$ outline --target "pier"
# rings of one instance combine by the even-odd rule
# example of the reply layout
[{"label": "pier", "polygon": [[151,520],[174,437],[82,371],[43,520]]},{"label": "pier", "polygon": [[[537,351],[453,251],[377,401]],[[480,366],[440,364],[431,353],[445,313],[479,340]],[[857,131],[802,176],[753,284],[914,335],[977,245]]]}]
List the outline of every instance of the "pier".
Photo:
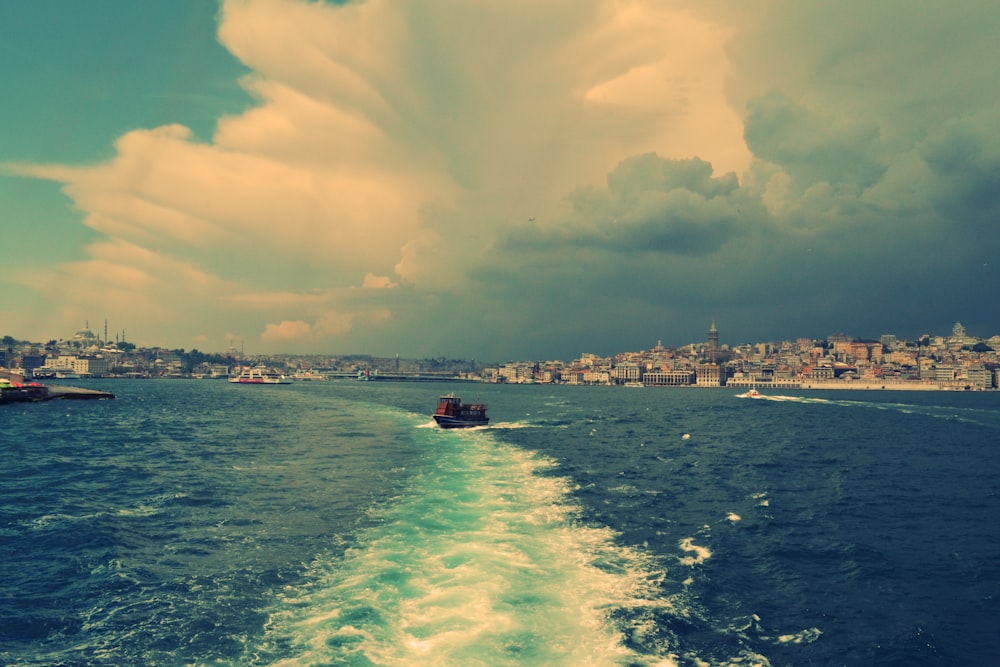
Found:
[{"label": "pier", "polygon": [[61,399],[79,400],[84,399],[115,399],[114,393],[72,386],[48,386],[37,383],[21,383],[11,382],[0,379],[0,404],[24,402],[37,402]]}]

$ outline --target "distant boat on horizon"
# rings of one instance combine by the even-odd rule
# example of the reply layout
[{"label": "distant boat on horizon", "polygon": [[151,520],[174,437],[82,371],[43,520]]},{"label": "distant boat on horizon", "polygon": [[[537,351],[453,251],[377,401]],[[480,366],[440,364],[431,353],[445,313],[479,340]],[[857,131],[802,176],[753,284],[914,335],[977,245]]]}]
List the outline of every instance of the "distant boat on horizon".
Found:
[{"label": "distant boat on horizon", "polygon": [[252,368],[248,367],[243,369],[238,375],[230,377],[228,381],[235,384],[290,384],[291,380],[288,379],[283,375],[275,371],[262,366]]},{"label": "distant boat on horizon", "polygon": [[48,367],[40,367],[32,370],[32,375],[33,379],[81,379],[81,375],[71,370],[67,369]]},{"label": "distant boat on horizon", "polygon": [[314,371],[300,371],[292,374],[290,377],[292,381],[323,381],[328,380],[326,376]]}]

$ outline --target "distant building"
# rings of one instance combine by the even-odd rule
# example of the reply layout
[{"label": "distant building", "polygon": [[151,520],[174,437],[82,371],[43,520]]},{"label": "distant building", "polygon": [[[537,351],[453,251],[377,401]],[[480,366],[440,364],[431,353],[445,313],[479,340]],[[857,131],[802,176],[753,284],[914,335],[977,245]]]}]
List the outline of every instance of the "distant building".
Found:
[{"label": "distant building", "polygon": [[512,363],[501,365],[499,371],[499,375],[504,379],[503,381],[511,383],[528,383],[533,382],[535,374],[538,368],[537,364],[524,362],[526,363]]},{"label": "distant building", "polygon": [[80,375],[102,376],[108,374],[110,367],[107,359],[97,356],[87,356],[79,358]]},{"label": "distant building", "polygon": [[970,388],[982,390],[993,388],[993,379],[992,374],[988,369],[981,365],[973,365],[966,368],[966,377]]},{"label": "distant building", "polygon": [[647,371],[643,377],[643,382],[648,386],[687,386],[693,383],[695,375],[693,371],[684,369],[677,370],[667,370]]},{"label": "distant building", "polygon": [[811,368],[809,372],[808,377],[815,380],[833,380],[835,376],[835,372],[832,365],[821,364]]},{"label": "distant building", "polygon": [[26,377],[31,377],[35,369],[45,365],[46,356],[43,354],[27,353],[22,355],[21,366]]},{"label": "distant building", "polygon": [[631,362],[627,362],[616,365],[612,371],[612,375],[618,383],[638,382],[641,378],[641,369],[638,363]]},{"label": "distant building", "polygon": [[611,376],[609,372],[605,370],[586,370],[583,374],[582,381],[586,384],[611,384]]},{"label": "distant building", "polygon": [[708,334],[708,359],[711,364],[715,364],[717,362],[717,358],[719,335],[715,322],[713,319]]},{"label": "distant building", "polygon": [[724,385],[724,377],[720,372],[720,365],[713,363],[707,364],[699,364],[696,368],[696,386],[718,387]]}]

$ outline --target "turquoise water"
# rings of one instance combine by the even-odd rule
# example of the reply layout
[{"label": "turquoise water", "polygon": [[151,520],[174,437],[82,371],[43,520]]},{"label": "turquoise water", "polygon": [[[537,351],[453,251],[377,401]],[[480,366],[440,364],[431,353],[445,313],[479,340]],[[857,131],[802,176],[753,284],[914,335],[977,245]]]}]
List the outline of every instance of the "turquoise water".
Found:
[{"label": "turquoise water", "polygon": [[[9,574],[3,589],[0,661],[21,665],[574,665],[989,664],[998,651],[1000,532],[996,529],[999,413],[996,394],[812,392],[760,400],[738,399],[734,391],[338,382],[252,387],[209,381],[105,381],[94,385],[115,392],[116,400],[4,406],[0,555]],[[430,418],[438,394],[451,392],[490,403],[491,428],[452,431],[437,429]]]}]

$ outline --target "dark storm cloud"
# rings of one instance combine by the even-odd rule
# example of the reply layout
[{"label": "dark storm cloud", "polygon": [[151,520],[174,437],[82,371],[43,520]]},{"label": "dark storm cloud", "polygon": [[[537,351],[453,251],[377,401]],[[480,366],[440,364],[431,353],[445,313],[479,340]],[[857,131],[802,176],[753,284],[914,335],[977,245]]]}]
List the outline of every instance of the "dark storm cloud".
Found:
[{"label": "dark storm cloud", "polygon": [[921,156],[935,176],[938,186],[933,202],[940,213],[960,224],[970,224],[982,231],[995,230],[1000,215],[1000,107],[995,107],[981,112],[964,116],[944,126],[926,142],[921,151]]},{"label": "dark storm cloud", "polygon": [[749,216],[752,203],[744,197],[734,173],[713,178],[711,165],[699,159],[671,160],[648,154],[627,159],[608,175],[606,189],[585,188],[569,197],[570,214],[553,224],[530,225],[512,232],[506,243],[512,247],[529,247],[536,252],[568,248],[603,250],[613,254],[654,253],[683,256],[701,256],[716,251],[742,232],[740,224],[746,207]]},{"label": "dark storm cloud", "polygon": [[[708,321],[721,320],[737,340],[826,335],[843,329],[869,337],[892,331],[904,335],[947,327],[955,321],[991,322],[993,306],[976,295],[976,282],[996,280],[982,265],[1000,251],[996,233],[980,236],[996,228],[998,159],[991,140],[981,132],[991,123],[972,121],[945,128],[926,141],[892,154],[871,123],[853,122],[832,129],[821,115],[769,96],[748,113],[747,132],[761,158],[742,186],[732,174],[713,178],[710,165],[700,160],[670,160],[647,154],[625,160],[608,175],[606,188],[585,188],[571,195],[568,214],[556,221],[525,224],[503,241],[503,263],[483,267],[473,276],[501,304],[531,293],[540,309],[524,303],[523,327],[544,318],[549,332],[560,331],[567,341],[583,340],[606,341],[605,351],[625,345],[617,342],[631,330],[649,333],[644,339],[675,336],[681,341],[702,339]],[[580,328],[580,312],[605,313]],[[788,133],[782,133],[775,116],[789,117]],[[976,243],[985,259],[969,252]]]},{"label": "dark storm cloud", "polygon": [[757,158],[782,166],[802,189],[820,181],[857,192],[872,186],[882,177],[886,169],[877,156],[880,140],[879,126],[870,119],[844,118],[831,111],[815,113],[791,101],[782,93],[774,92],[749,102],[744,135],[748,145]]},{"label": "dark storm cloud", "polygon": [[856,335],[944,333],[959,319],[978,336],[1000,332],[1000,310],[991,296],[1000,286],[1000,168],[1000,95],[994,69],[1000,54],[996,5],[983,2],[915,7],[910,3],[773,3],[742,15],[727,50],[732,59],[731,95],[743,112],[744,138],[754,158],[748,172],[714,177],[711,163],[702,159],[667,160],[648,153],[610,165],[605,187],[584,187],[571,194],[564,215],[507,230],[490,262],[477,268],[472,282],[492,307],[516,302],[517,326],[526,332],[542,321],[549,339],[564,339],[569,350],[615,351],[661,339],[674,343],[703,339],[709,322],[716,320],[726,342],[827,335],[840,330]]}]

